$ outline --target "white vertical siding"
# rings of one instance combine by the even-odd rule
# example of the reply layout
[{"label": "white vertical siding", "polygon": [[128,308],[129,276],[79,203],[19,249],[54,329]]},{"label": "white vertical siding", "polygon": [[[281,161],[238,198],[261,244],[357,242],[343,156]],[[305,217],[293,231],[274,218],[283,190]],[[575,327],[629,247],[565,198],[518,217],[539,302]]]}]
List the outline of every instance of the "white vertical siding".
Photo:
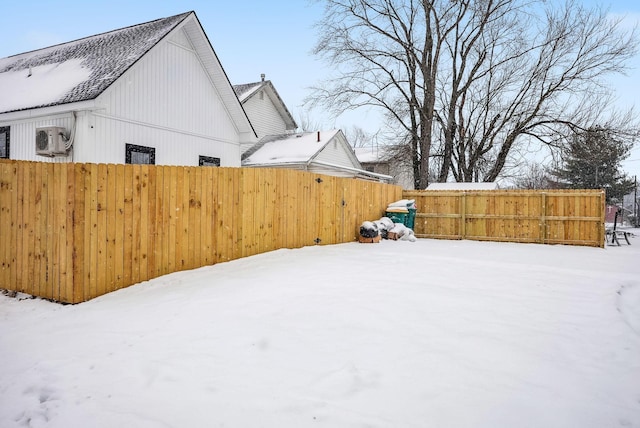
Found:
[{"label": "white vertical siding", "polygon": [[349,156],[347,150],[351,149],[340,141],[338,136],[332,139],[317,156],[315,159],[316,160],[337,165],[345,166],[353,168],[362,168],[359,164],[354,162],[353,156]]},{"label": "white vertical siding", "polygon": [[254,95],[246,101],[243,105],[248,116],[259,138],[261,138],[266,135],[282,134],[286,132],[286,124],[270,97],[266,93],[262,92]]},{"label": "white vertical siding", "polygon": [[75,158],[94,159],[103,163],[125,163],[125,144],[133,144],[155,148],[155,156],[156,164],[173,165],[198,165],[199,155],[221,158],[221,166],[240,166],[239,144],[234,143],[215,141],[205,136],[150,126],[102,116],[98,113],[93,116],[95,135],[93,145],[82,145],[83,153]]},{"label": "white vertical siding", "polygon": [[167,40],[163,41],[137,63],[97,100],[102,109],[96,111],[92,118],[93,126],[82,155],[85,159],[98,159],[102,162],[123,163],[126,142],[156,148],[156,164],[197,165],[199,155],[219,157],[223,166],[240,166],[239,135],[217,92],[194,51],[189,48],[187,37],[180,31],[173,38],[172,43]]},{"label": "white vertical siding", "polygon": [[35,140],[36,128],[51,126],[62,127],[71,132],[73,123],[73,119],[70,113],[66,114],[54,115],[41,117],[30,121],[25,120],[7,124],[2,126],[10,126],[10,158],[17,160],[39,161],[46,162],[69,162],[73,160],[73,149],[68,156],[64,156],[48,157],[36,155]]}]

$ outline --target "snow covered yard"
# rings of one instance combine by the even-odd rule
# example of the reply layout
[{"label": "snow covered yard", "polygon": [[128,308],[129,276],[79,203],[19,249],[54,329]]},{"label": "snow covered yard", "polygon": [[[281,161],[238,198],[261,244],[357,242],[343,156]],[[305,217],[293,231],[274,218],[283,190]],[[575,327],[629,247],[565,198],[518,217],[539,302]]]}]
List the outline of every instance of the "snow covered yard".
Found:
[{"label": "snow covered yard", "polygon": [[415,242],[385,241],[379,244],[347,244],[278,251],[192,271],[173,274],[74,306],[0,295],[0,426],[5,427],[588,427],[640,427],[640,230],[630,246],[594,248],[460,241],[419,240]]}]

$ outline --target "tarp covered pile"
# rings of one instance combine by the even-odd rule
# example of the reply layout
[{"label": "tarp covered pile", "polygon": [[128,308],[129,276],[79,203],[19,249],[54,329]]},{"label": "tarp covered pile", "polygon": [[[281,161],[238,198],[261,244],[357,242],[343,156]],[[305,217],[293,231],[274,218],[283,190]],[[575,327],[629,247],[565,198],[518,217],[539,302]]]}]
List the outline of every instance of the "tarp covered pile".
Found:
[{"label": "tarp covered pile", "polygon": [[[385,216],[378,220],[372,221],[364,221],[360,227],[360,236],[367,238],[374,238],[378,236],[384,239],[396,239],[415,242],[416,238],[412,229],[408,227],[403,223],[398,221],[394,222],[392,218]],[[386,210],[387,214],[392,213],[408,213],[410,209],[415,209],[415,200],[409,200],[403,199],[389,204]]]}]

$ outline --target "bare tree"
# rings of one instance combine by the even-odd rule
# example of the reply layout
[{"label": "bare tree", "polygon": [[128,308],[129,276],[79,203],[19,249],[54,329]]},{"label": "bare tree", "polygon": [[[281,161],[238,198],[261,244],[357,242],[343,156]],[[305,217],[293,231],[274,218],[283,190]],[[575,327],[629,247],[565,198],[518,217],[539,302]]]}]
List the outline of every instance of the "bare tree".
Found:
[{"label": "bare tree", "polygon": [[520,174],[516,177],[514,177],[514,184],[516,189],[523,189],[534,190],[555,188],[559,187],[556,181],[555,181],[546,167],[538,163],[532,163],[526,165],[520,169]]},{"label": "bare tree", "polygon": [[377,145],[378,137],[377,133],[372,133],[368,132],[360,126],[354,125],[342,130],[344,133],[349,143],[353,148],[368,147]]},{"label": "bare tree", "polygon": [[[336,115],[353,108],[370,107],[383,109],[388,125],[399,141],[405,141],[412,160],[416,187],[424,188],[429,180],[430,166],[437,168],[436,181],[446,181],[450,176],[459,181],[495,181],[508,164],[510,154],[520,145],[534,141],[551,149],[561,149],[567,135],[597,123],[615,123],[609,118],[604,118],[608,90],[602,83],[606,75],[623,71],[625,62],[636,53],[638,44],[635,31],[625,32],[618,21],[611,20],[603,9],[586,9],[572,0],[561,6],[542,0],[325,0],[325,13],[319,22],[320,36],[314,52],[330,63],[336,73],[314,89],[307,103],[326,107]],[[619,126],[634,134],[635,121],[631,120]]]},{"label": "bare tree", "polygon": [[298,114],[296,121],[298,124],[299,129],[303,132],[312,132],[324,129],[324,126],[321,121],[318,120],[311,117],[311,113],[309,111],[305,111]]}]

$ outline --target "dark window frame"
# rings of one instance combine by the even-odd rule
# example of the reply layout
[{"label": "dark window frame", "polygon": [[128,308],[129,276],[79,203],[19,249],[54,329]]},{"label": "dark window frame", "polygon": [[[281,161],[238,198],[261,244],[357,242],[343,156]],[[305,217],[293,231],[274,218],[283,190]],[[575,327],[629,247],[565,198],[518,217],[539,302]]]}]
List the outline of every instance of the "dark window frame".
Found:
[{"label": "dark window frame", "polygon": [[199,166],[205,166],[220,167],[220,158],[216,157],[204,156],[200,155],[199,158]]},{"label": "dark window frame", "polygon": [[5,156],[0,156],[0,158],[7,159],[11,158],[10,157],[10,126],[6,126],[4,127],[0,127],[0,133],[5,133],[5,145],[4,149],[5,153]]},{"label": "dark window frame", "polygon": [[149,155],[149,165],[155,165],[155,148],[151,147],[132,144],[127,143],[126,145],[125,164],[132,164],[131,160],[132,156],[132,153],[143,153]]}]

